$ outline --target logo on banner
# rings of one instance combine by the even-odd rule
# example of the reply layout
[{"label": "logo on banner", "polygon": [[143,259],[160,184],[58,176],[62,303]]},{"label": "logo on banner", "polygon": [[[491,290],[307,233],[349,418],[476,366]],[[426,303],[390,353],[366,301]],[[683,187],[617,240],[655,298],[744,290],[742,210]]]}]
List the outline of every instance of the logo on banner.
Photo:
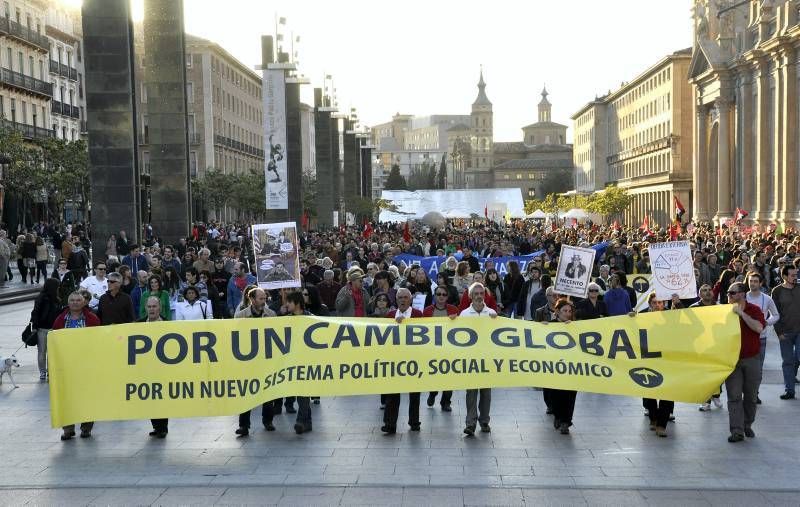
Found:
[{"label": "logo on banner", "polygon": [[634,368],[629,371],[629,375],[634,382],[641,387],[650,388],[655,388],[661,385],[664,379],[662,374],[657,371],[650,368],[642,367]]}]

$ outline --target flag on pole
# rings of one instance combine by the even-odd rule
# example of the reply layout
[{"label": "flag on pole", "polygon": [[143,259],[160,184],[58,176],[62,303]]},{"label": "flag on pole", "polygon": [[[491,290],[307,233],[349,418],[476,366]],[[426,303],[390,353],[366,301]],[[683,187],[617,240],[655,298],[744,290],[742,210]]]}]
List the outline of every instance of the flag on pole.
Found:
[{"label": "flag on pole", "polygon": [[410,232],[409,223],[410,222],[406,221],[403,232],[403,240],[408,243],[412,242],[411,241],[411,236]]},{"label": "flag on pole", "polygon": [[365,219],[364,222],[363,237],[366,239],[370,238],[373,232],[372,224]]},{"label": "flag on pole", "polygon": [[678,198],[676,194],[674,197],[675,214],[677,218],[677,220],[681,221],[682,217],[685,213],[685,208]]},{"label": "flag on pole", "polygon": [[641,230],[648,235],[651,233],[649,226],[649,217],[646,213],[645,215],[642,224],[640,227],[640,231]]},{"label": "flag on pole", "polygon": [[735,224],[739,226],[740,221],[749,215],[749,212],[738,207],[736,209],[735,220]]},{"label": "flag on pole", "polygon": [[485,218],[488,218],[488,204],[485,204],[484,212]]},{"label": "flag on pole", "polygon": [[279,24],[284,25],[286,24],[286,17],[280,17],[279,20]]}]

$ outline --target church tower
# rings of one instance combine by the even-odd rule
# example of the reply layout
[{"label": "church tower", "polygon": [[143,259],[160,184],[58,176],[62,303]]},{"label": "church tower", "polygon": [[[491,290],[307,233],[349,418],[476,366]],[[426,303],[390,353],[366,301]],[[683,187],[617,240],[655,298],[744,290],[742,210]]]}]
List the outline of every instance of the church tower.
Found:
[{"label": "church tower", "polygon": [[548,93],[545,86],[541,93],[542,98],[538,105],[538,122],[551,122],[551,105],[547,99]]},{"label": "church tower", "polygon": [[477,85],[478,89],[478,95],[472,105],[471,115],[471,145],[472,149],[471,168],[479,170],[488,171],[492,166],[493,140],[493,119],[492,104],[489,100],[485,92],[485,84],[481,68],[479,81]]}]

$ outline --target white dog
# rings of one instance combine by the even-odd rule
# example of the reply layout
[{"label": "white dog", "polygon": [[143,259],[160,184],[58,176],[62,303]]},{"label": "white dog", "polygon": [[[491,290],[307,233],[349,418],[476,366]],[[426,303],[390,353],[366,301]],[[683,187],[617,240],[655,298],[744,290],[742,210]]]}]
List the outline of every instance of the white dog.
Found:
[{"label": "white dog", "polygon": [[2,384],[3,375],[7,373],[11,381],[14,388],[20,387],[15,383],[12,373],[12,369],[15,367],[19,367],[21,366],[18,361],[14,355],[6,358],[0,358],[0,384]]}]

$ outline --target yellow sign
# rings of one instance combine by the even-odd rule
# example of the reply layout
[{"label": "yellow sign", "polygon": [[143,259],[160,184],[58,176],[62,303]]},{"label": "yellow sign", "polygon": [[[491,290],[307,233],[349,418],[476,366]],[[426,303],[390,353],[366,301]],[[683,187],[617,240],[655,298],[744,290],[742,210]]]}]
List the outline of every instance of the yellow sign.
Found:
[{"label": "yellow sign", "polygon": [[52,426],[56,427],[84,421],[235,415],[274,398],[295,395],[332,396],[477,388],[535,386],[700,403],[715,392],[737,363],[740,345],[739,321],[728,305],[557,324],[543,324],[503,318],[409,319],[400,325],[389,319],[360,319],[299,317],[146,323],[53,331],[48,337]]}]

